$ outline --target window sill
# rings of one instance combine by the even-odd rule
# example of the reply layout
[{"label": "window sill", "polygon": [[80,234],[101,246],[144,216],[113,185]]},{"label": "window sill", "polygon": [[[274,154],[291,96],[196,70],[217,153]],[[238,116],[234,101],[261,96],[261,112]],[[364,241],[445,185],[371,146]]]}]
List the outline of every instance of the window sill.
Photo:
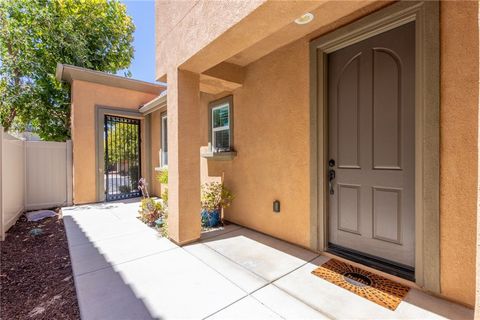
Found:
[{"label": "window sill", "polygon": [[166,169],[168,170],[168,166],[162,166],[158,167],[155,167],[154,170],[157,171],[162,171]]},{"label": "window sill", "polygon": [[227,152],[220,152],[216,153],[210,152],[203,152],[201,153],[201,157],[208,159],[208,160],[223,161],[233,160],[237,155],[237,152],[235,151],[231,151]]}]

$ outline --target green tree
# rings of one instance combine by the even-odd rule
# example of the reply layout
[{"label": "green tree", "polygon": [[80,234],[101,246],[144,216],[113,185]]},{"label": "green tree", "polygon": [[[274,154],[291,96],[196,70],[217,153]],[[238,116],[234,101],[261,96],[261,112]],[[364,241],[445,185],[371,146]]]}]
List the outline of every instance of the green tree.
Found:
[{"label": "green tree", "polygon": [[131,164],[138,165],[136,162],[138,159],[139,150],[138,149],[138,129],[136,125],[125,123],[116,123],[108,126],[107,129],[107,139],[104,139],[104,147],[106,151],[108,148],[108,154],[109,166],[123,161],[127,161]]},{"label": "green tree", "polygon": [[[0,0],[0,122],[5,129],[23,130],[29,124],[43,139],[60,141],[70,138],[70,97],[68,84],[60,83],[54,78],[57,63],[70,64],[95,70],[113,73],[129,67],[134,52],[132,44],[135,27],[131,18],[127,15],[125,6],[116,0]],[[125,76],[130,76],[128,71]]]}]

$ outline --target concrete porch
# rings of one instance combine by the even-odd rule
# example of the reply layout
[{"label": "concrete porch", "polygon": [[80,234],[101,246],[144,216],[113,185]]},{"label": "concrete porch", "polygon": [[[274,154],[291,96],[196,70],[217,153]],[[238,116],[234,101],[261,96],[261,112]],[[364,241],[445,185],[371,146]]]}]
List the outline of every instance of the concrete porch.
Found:
[{"label": "concrete porch", "polygon": [[170,319],[186,318],[241,319],[317,319],[376,318],[473,319],[473,311],[456,304],[431,296],[412,288],[395,313],[319,278],[310,272],[330,258],[236,225],[229,225],[223,230],[204,234],[199,242],[181,247],[160,236],[137,219],[138,200],[62,208],[67,233],[77,293],[82,319],[149,319],[153,318]]}]

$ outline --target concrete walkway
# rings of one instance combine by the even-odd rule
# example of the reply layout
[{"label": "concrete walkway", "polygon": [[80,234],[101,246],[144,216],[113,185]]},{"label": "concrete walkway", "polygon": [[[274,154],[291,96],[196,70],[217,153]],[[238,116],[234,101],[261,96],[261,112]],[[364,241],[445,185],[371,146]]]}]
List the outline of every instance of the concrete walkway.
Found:
[{"label": "concrete walkway", "polygon": [[205,234],[200,242],[180,248],[137,220],[138,201],[131,201],[73,207],[63,209],[78,298],[82,319],[205,319],[359,319],[438,318],[473,319],[473,312],[461,306],[433,297],[413,288],[394,313],[388,310],[319,278],[310,273],[329,258],[233,224],[223,230]]}]

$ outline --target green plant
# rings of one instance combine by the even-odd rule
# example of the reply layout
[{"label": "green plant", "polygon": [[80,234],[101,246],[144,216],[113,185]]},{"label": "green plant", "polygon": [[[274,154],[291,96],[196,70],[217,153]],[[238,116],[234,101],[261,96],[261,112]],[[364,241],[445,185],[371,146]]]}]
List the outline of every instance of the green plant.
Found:
[{"label": "green plant", "polygon": [[[138,165],[133,165],[128,167],[125,165],[128,160],[128,164],[135,163],[138,158],[138,141],[139,143],[138,131],[135,125],[130,123],[114,123],[106,126],[107,134],[104,140],[104,148],[108,147],[108,160],[113,164],[120,163],[121,170],[131,175],[133,173],[138,170]],[[136,180],[138,180],[138,173]]]},{"label": "green plant", "polygon": [[157,180],[162,184],[168,184],[168,169],[166,168],[162,168],[159,172],[157,176]]},{"label": "green plant", "polygon": [[[56,81],[55,72],[58,62],[110,73],[114,74],[129,67],[134,56],[133,35],[135,28],[132,18],[128,14],[125,4],[118,0],[79,1],[75,0],[50,1],[28,0],[0,1],[0,122],[5,129],[23,130],[29,124],[42,139],[64,141],[70,137],[70,86]],[[130,71],[125,71],[125,75],[130,75]]]},{"label": "green plant", "polygon": [[126,185],[122,185],[120,186],[119,187],[119,191],[122,193],[130,193],[131,191],[131,190],[130,186]]},{"label": "green plant", "polygon": [[[168,169],[166,168],[162,168],[159,172],[156,177],[159,182],[164,185],[168,185]],[[160,197],[163,201],[166,206],[168,203],[168,187],[161,187],[165,189],[164,190]]]},{"label": "green plant", "polygon": [[139,216],[140,220],[150,226],[155,226],[156,221],[163,216],[164,209],[161,203],[156,201],[152,198],[144,198],[141,202],[139,212]]},{"label": "green plant", "polygon": [[161,236],[166,237],[168,237],[168,215],[166,211],[165,211],[160,219],[161,221],[161,223],[156,222],[157,224],[157,228]]},{"label": "green plant", "polygon": [[168,189],[167,189],[161,194],[161,198],[166,206],[167,204],[168,206]]},{"label": "green plant", "polygon": [[130,167],[129,168],[129,174],[130,180],[132,187],[132,189],[135,189],[139,180],[139,169],[138,165],[134,165]]},{"label": "green plant", "polygon": [[202,185],[201,192],[201,205],[202,209],[209,211],[218,210],[230,206],[234,198],[233,194],[221,183],[214,182]]},{"label": "green plant", "polygon": [[165,237],[168,236],[167,213],[167,206],[165,201],[164,203],[155,201],[154,199],[149,197],[148,191],[147,184],[144,178],[141,178],[138,183],[138,189],[141,190],[143,198],[140,205],[139,214],[139,219],[146,224],[157,229],[160,234]]}]

